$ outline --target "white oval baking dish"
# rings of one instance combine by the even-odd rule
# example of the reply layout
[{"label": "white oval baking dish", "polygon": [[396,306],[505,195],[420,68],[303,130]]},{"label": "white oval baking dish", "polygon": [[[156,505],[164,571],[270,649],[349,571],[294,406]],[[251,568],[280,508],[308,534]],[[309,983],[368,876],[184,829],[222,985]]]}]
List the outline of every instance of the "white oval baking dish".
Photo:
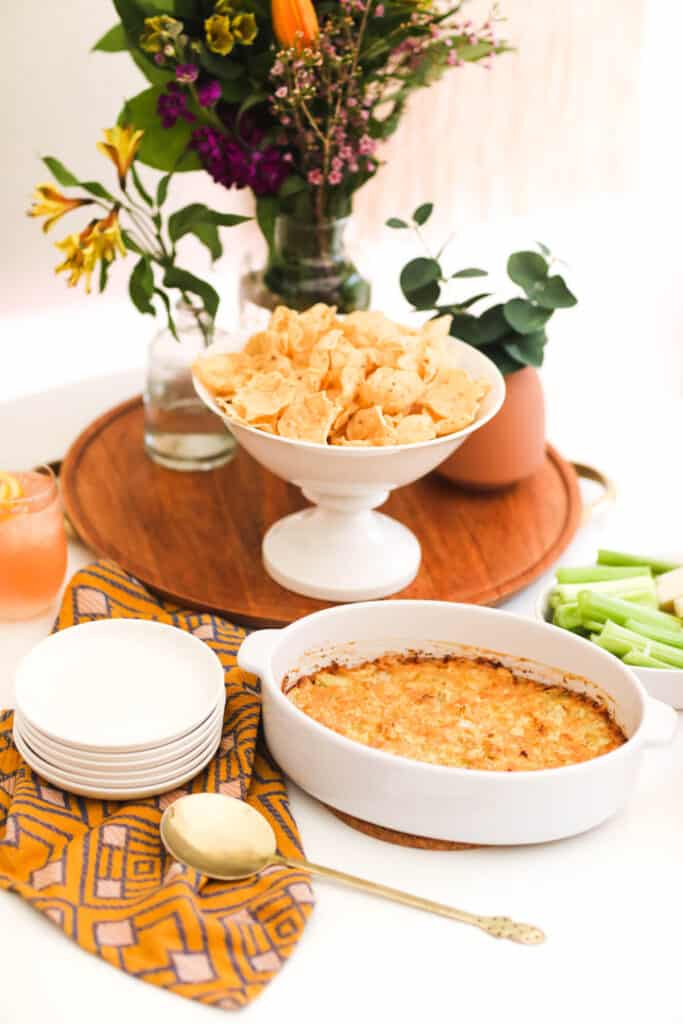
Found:
[{"label": "white oval baking dish", "polygon": [[[306,616],[282,630],[265,630],[253,633],[243,642],[237,658],[241,668],[261,677],[265,739],[275,759],[293,781],[322,802],[370,823],[425,837],[492,845],[523,844],[554,840],[580,833],[608,819],[624,805],[633,789],[644,747],[671,742],[678,721],[675,711],[648,696],[631,670],[617,659],[574,634],[497,609],[441,602],[397,600],[361,603],[333,608]],[[353,664],[395,651],[492,656],[521,674],[602,697],[629,739],[622,747],[593,760],[558,769],[508,773],[437,766],[400,757],[356,743],[323,726],[295,707],[283,693],[282,684],[333,660]]]}]

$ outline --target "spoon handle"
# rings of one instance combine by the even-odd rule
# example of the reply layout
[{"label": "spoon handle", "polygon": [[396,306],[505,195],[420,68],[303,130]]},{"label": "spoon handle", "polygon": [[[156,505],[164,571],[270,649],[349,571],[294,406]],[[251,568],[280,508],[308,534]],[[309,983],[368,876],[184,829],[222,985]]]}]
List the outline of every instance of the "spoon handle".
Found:
[{"label": "spoon handle", "polygon": [[366,880],[350,874],[304,860],[275,855],[271,863],[307,870],[313,873],[358,889],[364,892],[477,927],[497,938],[504,938],[523,944],[538,944],[545,941],[545,936],[542,930],[532,925],[516,922],[509,918],[498,916],[489,917],[474,914],[461,910],[393,888]]}]

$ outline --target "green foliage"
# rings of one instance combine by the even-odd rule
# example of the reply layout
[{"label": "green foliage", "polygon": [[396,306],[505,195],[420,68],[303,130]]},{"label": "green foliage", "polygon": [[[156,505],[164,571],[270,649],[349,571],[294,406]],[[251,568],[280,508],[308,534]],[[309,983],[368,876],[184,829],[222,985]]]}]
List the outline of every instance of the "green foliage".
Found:
[{"label": "green foliage", "polygon": [[279,210],[279,205],[277,197],[259,197],[256,201],[256,216],[257,222],[270,251],[273,250],[275,242],[275,223]]},{"label": "green foliage", "polygon": [[163,129],[157,114],[157,101],[164,89],[162,85],[150,87],[126,102],[119,117],[119,124],[133,124],[145,132],[138,154],[138,159],[149,166],[166,172],[195,170],[201,167],[197,154],[188,148],[193,125],[180,118],[171,129]]},{"label": "green foliage", "polygon": [[213,287],[207,282],[197,277],[191,273],[176,266],[168,266],[165,272],[163,282],[166,287],[179,288],[183,293],[188,292],[198,296],[202,301],[204,309],[210,318],[214,320],[219,304],[219,296]]},{"label": "green foliage", "polygon": [[129,296],[140,313],[155,316],[155,310],[151,300],[154,290],[154,276],[148,257],[144,254],[135,265],[129,281]]},{"label": "green foliage", "polygon": [[97,51],[110,53],[123,51],[128,48],[128,44],[124,27],[119,23],[114,26],[97,41],[92,48],[93,51]]},{"label": "green foliage", "polygon": [[81,181],[57,159],[50,156],[42,157],[42,161],[50,171],[59,184],[66,188],[71,187],[80,187],[97,198],[111,202],[115,201],[111,193],[98,182],[90,181]]},{"label": "green foliage", "polygon": [[[508,259],[507,268],[509,279],[525,293],[493,305],[476,314],[470,309],[491,296],[489,292],[480,292],[458,301],[445,304],[441,301],[441,287],[449,281],[487,276],[487,270],[469,267],[446,276],[439,260],[429,255],[414,258],[407,263],[400,274],[400,287],[405,297],[417,311],[433,310],[435,316],[451,315],[450,334],[483,351],[505,375],[527,366],[538,367],[542,365],[547,337],[545,328],[556,309],[573,307],[577,301],[561,276],[549,274],[553,259],[548,247],[538,242],[540,251],[523,251],[512,254]],[[388,227],[399,229],[413,228],[420,238],[419,228],[433,213],[433,204],[425,203],[413,213],[411,223],[394,216],[386,222]]]}]

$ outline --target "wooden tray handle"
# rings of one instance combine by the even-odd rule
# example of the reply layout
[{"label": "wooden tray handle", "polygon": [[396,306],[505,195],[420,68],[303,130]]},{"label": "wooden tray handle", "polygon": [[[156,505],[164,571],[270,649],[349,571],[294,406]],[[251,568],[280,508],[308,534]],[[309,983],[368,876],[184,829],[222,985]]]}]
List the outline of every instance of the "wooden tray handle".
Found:
[{"label": "wooden tray handle", "polygon": [[600,470],[587,464],[572,462],[573,467],[579,479],[589,480],[602,486],[602,492],[594,499],[583,504],[582,523],[585,523],[597,513],[612,503],[616,500],[617,492],[614,482]]}]

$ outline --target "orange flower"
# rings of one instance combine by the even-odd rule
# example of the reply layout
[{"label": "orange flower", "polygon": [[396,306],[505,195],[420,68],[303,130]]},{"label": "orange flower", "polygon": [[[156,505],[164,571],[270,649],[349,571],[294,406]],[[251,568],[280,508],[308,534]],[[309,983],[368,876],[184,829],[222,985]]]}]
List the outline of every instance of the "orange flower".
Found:
[{"label": "orange flower", "polygon": [[317,40],[319,33],[319,26],[317,16],[311,0],[272,0],[272,16],[273,30],[277,40],[282,47],[302,49],[312,44]]},{"label": "orange flower", "polygon": [[143,136],[144,132],[131,126],[116,125],[112,128],[104,130],[105,141],[96,143],[98,150],[110,159],[117,169],[120,186],[124,188],[127,173],[135,157]]},{"label": "orange flower", "polygon": [[93,200],[86,198],[69,198],[62,194],[51,183],[37,185],[34,191],[33,205],[28,211],[28,216],[35,217],[45,216],[47,218],[43,225],[43,231],[47,232],[55,222],[68,212],[81,206],[92,204]]}]

